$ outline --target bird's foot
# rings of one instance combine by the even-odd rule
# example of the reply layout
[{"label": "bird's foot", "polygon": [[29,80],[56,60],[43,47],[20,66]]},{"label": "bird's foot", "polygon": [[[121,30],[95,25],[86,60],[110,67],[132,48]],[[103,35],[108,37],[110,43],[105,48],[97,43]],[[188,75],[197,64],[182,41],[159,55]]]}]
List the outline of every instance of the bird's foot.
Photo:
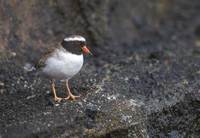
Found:
[{"label": "bird's foot", "polygon": [[81,97],[79,96],[75,96],[71,94],[69,95],[67,95],[69,96],[63,99],[68,100],[73,100],[73,101]]},{"label": "bird's foot", "polygon": [[57,97],[54,97],[55,102],[59,102],[63,99],[62,98],[55,96]]}]

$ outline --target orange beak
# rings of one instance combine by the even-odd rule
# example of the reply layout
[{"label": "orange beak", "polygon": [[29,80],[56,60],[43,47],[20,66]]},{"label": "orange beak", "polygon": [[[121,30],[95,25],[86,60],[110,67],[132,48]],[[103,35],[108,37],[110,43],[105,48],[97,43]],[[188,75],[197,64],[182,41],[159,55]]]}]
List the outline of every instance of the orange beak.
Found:
[{"label": "orange beak", "polygon": [[82,46],[84,47],[81,47],[82,51],[86,54],[94,55],[90,52],[90,51],[86,46]]}]

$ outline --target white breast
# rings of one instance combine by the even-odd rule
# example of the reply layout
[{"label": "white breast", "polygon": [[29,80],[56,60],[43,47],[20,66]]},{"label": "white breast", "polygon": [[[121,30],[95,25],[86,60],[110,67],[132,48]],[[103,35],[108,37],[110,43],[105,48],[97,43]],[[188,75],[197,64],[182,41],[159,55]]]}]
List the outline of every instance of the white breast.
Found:
[{"label": "white breast", "polygon": [[43,70],[44,73],[51,77],[55,79],[59,79],[61,80],[65,79],[69,79],[79,72],[83,65],[83,55],[78,55],[70,53],[65,50],[61,48],[61,49],[56,50],[53,55],[46,60],[46,65]]}]

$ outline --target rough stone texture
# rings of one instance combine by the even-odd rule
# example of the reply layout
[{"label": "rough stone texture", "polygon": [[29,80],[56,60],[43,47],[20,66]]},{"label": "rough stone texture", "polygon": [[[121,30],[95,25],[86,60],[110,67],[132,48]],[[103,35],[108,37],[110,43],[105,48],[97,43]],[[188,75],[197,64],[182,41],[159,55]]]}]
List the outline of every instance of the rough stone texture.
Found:
[{"label": "rough stone texture", "polygon": [[[190,1],[186,0],[129,0],[125,1],[117,0],[95,0],[91,1],[87,0],[48,0],[44,1],[40,0],[0,0],[0,104],[0,138],[21,137],[63,137],[78,138],[76,137],[103,138],[164,137],[192,137],[197,138],[200,134],[200,93],[199,89],[200,83],[200,14],[200,4],[199,0]],[[54,46],[67,34],[73,34],[75,33],[82,34],[87,38],[89,45],[94,53],[94,57],[86,57],[86,62],[81,72],[70,81],[73,92],[81,95],[81,99],[75,102],[63,101],[60,103],[55,103],[52,99],[48,80],[34,71],[27,72],[24,68],[36,61],[45,48]],[[61,82],[57,82],[57,89],[60,96],[65,96],[65,89]]]}]

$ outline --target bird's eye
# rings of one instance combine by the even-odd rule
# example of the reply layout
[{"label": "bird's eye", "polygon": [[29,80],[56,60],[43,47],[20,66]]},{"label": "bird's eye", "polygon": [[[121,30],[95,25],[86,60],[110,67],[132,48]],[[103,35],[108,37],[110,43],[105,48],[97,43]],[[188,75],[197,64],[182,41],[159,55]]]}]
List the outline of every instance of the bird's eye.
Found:
[{"label": "bird's eye", "polygon": [[87,44],[84,42],[80,42],[80,46],[83,47]]}]

